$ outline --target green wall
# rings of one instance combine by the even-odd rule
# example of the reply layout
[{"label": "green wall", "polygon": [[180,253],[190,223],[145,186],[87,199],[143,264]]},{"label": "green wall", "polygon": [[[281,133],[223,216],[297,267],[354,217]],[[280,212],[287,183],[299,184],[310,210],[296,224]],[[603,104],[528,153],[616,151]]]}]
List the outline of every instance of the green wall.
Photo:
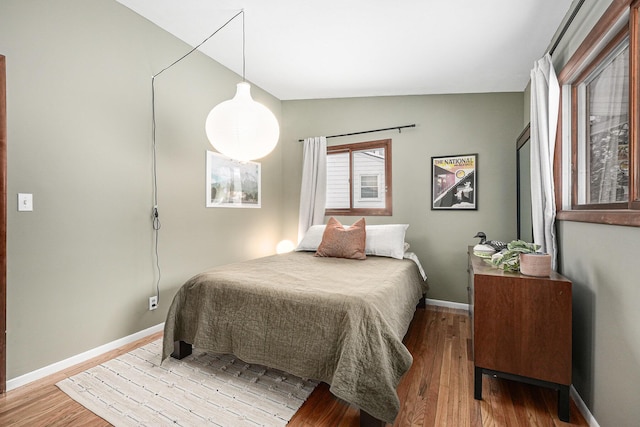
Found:
[{"label": "green wall", "polygon": [[558,231],[562,273],[573,281],[573,384],[593,415],[601,426],[636,426],[640,416],[639,393],[640,371],[640,314],[637,303],[640,299],[640,289],[638,282],[640,267],[638,261],[640,234],[640,228],[563,221],[558,224]]},{"label": "green wall", "polygon": [[[559,248],[559,270],[573,282],[573,385],[600,426],[637,426],[640,419],[640,327],[640,311],[637,307],[640,297],[638,256],[640,252],[640,228],[564,221],[559,221],[557,225]],[[558,74],[612,1],[608,0],[598,0],[584,4],[553,56],[553,61]]]},{"label": "green wall", "polygon": [[[477,231],[485,231],[490,238],[510,241],[516,237],[516,205],[515,142],[522,129],[523,93],[481,94],[385,97],[288,101],[283,101],[283,195],[284,235],[296,242],[301,170],[302,144],[298,140],[309,136],[332,135],[416,123],[416,128],[343,138],[329,139],[330,145],[387,138],[392,138],[393,178],[393,217],[366,217],[368,223],[408,223],[407,240],[422,262],[429,276],[430,291],[427,298],[467,303],[466,248],[478,242],[473,237]],[[430,210],[431,156],[478,153],[478,211],[434,211]],[[350,224],[359,217],[339,217],[342,222]]]},{"label": "green wall", "polygon": [[[233,96],[240,77],[197,52],[156,78],[159,208],[162,225],[159,244],[162,273],[160,309],[147,312],[148,297],[155,294],[152,228],[151,76],[187,52],[190,47],[113,0],[1,0],[0,5],[0,53],[7,56],[8,128],[8,226],[7,377],[13,378],[163,322],[170,301],[179,286],[194,273],[208,267],[274,253],[281,232],[281,147],[262,161],[262,209],[205,209],[205,152],[211,148],[204,133],[205,117],[214,105]],[[268,105],[280,119],[280,101],[254,87],[253,98]],[[18,192],[33,193],[34,212],[17,213]]]}]

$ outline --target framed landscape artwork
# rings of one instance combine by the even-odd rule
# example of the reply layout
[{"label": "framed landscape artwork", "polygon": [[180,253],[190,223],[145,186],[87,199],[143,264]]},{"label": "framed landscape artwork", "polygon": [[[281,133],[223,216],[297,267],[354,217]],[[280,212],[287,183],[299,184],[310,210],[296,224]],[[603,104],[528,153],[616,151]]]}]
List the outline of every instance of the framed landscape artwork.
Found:
[{"label": "framed landscape artwork", "polygon": [[215,152],[207,151],[206,166],[206,207],[254,208],[261,208],[261,164],[256,162],[241,162],[234,160]]},{"label": "framed landscape artwork", "polygon": [[464,155],[458,155],[431,157],[432,169],[431,210],[477,210],[477,170],[478,154],[466,154]]}]

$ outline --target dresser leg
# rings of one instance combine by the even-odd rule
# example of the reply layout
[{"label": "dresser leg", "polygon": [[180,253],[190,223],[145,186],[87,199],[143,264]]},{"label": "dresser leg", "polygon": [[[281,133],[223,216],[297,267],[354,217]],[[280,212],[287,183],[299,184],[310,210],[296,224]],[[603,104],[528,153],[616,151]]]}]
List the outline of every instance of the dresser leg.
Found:
[{"label": "dresser leg", "polygon": [[565,422],[569,422],[570,416],[570,386],[560,385],[558,392],[558,416],[560,420]]},{"label": "dresser leg", "polygon": [[482,368],[476,367],[474,367],[474,398],[477,400],[482,400]]}]

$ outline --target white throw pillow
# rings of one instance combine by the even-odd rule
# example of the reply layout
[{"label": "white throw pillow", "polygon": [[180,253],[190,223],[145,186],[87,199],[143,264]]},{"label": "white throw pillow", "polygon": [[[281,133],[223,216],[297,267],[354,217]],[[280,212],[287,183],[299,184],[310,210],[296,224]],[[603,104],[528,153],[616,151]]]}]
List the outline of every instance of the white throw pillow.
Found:
[{"label": "white throw pillow", "polygon": [[[368,255],[390,257],[398,259],[402,259],[405,251],[405,233],[410,224],[385,224],[381,225],[366,225],[366,240],[365,253]],[[296,251],[316,251],[322,240],[322,237],[325,229],[325,225],[315,225],[310,227],[296,249]]]},{"label": "white throw pillow", "polygon": [[409,226],[408,224],[386,224],[382,225],[370,225],[366,226],[366,240],[365,253],[369,255],[390,257],[398,259],[402,259],[405,251],[405,237],[406,231]]},{"label": "white throw pillow", "polygon": [[323,235],[326,225],[322,224],[323,225],[314,225],[309,228],[301,241],[298,245],[295,250],[298,251],[316,251],[322,240]]}]

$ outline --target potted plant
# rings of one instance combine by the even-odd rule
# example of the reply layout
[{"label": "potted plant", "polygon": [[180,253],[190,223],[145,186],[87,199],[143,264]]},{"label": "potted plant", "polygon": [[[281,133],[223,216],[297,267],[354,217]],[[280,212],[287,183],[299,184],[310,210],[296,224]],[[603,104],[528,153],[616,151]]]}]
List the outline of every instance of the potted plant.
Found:
[{"label": "potted plant", "polygon": [[549,276],[551,268],[551,258],[549,254],[542,253],[538,252],[540,245],[519,240],[514,240],[507,244],[506,248],[492,256],[487,262],[496,267],[507,271],[516,272],[520,271],[522,274],[541,277]]}]

